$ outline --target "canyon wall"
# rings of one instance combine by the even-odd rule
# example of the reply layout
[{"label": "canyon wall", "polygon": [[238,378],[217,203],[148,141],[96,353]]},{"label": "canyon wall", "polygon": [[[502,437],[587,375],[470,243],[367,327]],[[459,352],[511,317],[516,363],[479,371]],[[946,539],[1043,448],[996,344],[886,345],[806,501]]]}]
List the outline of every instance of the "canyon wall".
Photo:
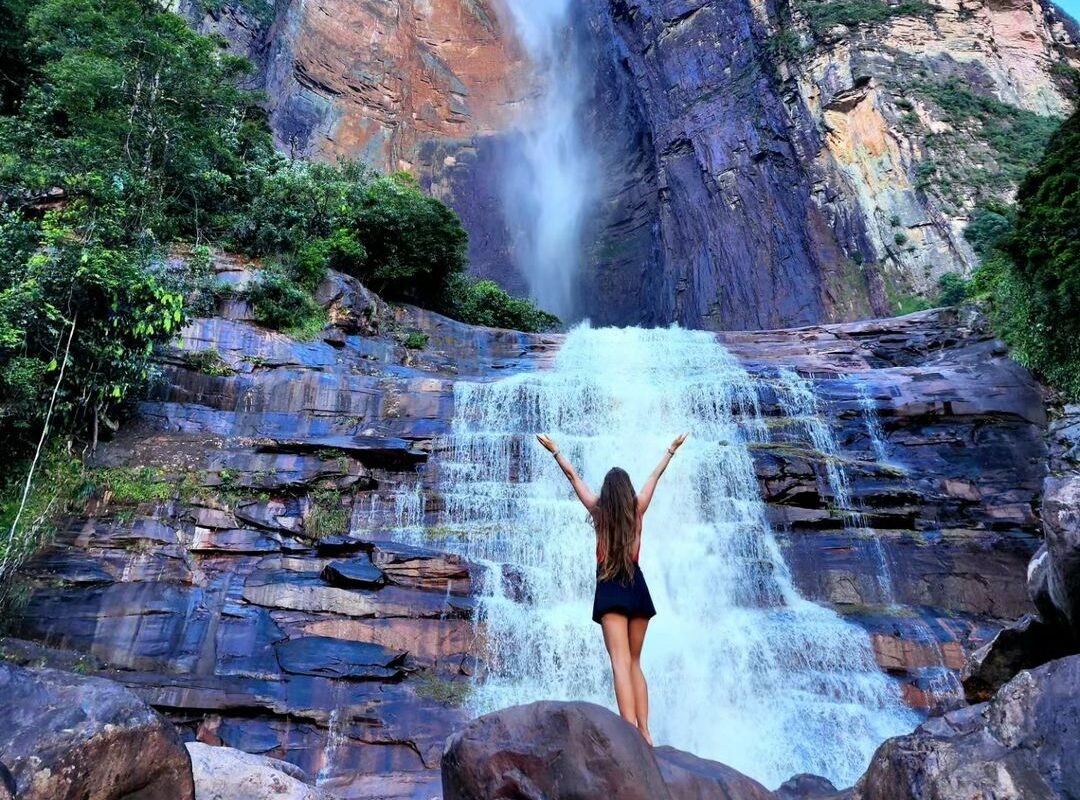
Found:
[{"label": "canyon wall", "polygon": [[[995,198],[1007,199],[1053,122],[1074,107],[1078,39],[1075,24],[1044,0],[950,0],[894,6],[870,0],[837,17],[822,0],[716,2],[712,0],[582,0],[575,32],[592,91],[583,109],[587,141],[601,162],[600,199],[587,225],[588,270],[581,280],[582,313],[601,323],[679,324],[717,329],[750,329],[896,314],[911,298],[933,296],[944,273],[969,274],[978,259],[962,234],[973,213]],[[304,158],[361,157],[384,170],[408,169],[459,212],[471,236],[472,271],[520,293],[527,289],[510,251],[500,176],[517,156],[516,136],[535,110],[538,91],[502,5],[492,0],[402,0],[368,3],[232,0],[214,5],[183,0],[178,7],[202,30],[220,32],[258,65],[252,86],[263,90],[279,147]]]}]

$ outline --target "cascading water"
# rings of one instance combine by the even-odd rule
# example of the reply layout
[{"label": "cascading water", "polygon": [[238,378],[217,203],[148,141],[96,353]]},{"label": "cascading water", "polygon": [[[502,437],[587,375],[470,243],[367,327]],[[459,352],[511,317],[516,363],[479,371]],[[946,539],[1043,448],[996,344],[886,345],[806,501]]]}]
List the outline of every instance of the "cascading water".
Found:
[{"label": "cascading water", "polygon": [[528,282],[530,295],[541,307],[568,320],[577,313],[574,300],[584,252],[582,240],[586,216],[596,199],[593,193],[597,169],[594,155],[585,138],[580,124],[585,93],[578,43],[573,34],[571,0],[505,0],[512,22],[532,64],[538,95],[527,119],[522,121],[519,149],[503,174],[503,204],[514,245],[512,250],[519,269]]},{"label": "cascading water", "polygon": [[590,619],[595,570],[594,537],[585,514],[553,459],[534,441],[534,432],[549,432],[593,488],[611,465],[624,466],[639,487],[675,434],[692,433],[664,477],[646,518],[641,559],[659,614],[650,627],[643,657],[650,686],[654,739],[719,760],[773,785],[803,770],[825,775],[841,786],[854,781],[882,739],[911,729],[917,718],[902,705],[898,688],[876,667],[867,635],[832,612],[798,596],[767,520],[751,457],[751,447],[765,442],[770,433],[759,408],[759,383],[708,333],[676,329],[591,329],[581,325],[569,334],[550,370],[521,374],[488,384],[458,384],[453,429],[438,465],[444,505],[440,544],[490,567],[480,605],[486,660],[473,700],[477,712],[540,699],[578,699],[613,705],[609,668],[598,628]]},{"label": "cascading water", "polygon": [[876,564],[876,575],[880,593],[879,601],[884,605],[895,605],[895,594],[891,573],[883,546],[875,532],[867,526],[863,512],[853,501],[848,469],[833,432],[822,416],[818,400],[809,381],[790,369],[779,369],[778,401],[787,415],[803,430],[808,442],[824,462],[825,471],[837,509],[843,516],[847,529],[866,540]]}]

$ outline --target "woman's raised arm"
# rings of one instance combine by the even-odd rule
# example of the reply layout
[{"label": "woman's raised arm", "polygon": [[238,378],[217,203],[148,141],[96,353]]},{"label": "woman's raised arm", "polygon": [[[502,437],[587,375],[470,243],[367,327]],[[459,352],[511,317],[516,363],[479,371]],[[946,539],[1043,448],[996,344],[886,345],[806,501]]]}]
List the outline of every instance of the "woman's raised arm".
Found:
[{"label": "woman's raised arm", "polygon": [[597,501],[596,497],[576,472],[573,466],[561,453],[552,439],[545,434],[538,434],[537,439],[543,447],[553,454],[557,463],[570,482],[578,498],[590,513],[594,511]]},{"label": "woman's raised arm", "polygon": [[671,459],[677,450],[686,440],[688,433],[684,433],[675,439],[669,447],[659,463],[647,479],[638,495],[638,514],[643,515],[651,502],[657,483],[669,464]]}]

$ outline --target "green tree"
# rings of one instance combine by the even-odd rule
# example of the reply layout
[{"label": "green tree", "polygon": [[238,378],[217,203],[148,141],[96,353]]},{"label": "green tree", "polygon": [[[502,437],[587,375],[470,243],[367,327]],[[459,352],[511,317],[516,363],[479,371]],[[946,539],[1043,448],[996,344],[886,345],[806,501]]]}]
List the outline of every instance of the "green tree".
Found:
[{"label": "green tree", "polygon": [[[0,247],[15,249],[17,257],[0,261],[0,277],[5,288],[0,292],[0,431],[9,455],[25,452],[35,444],[48,412],[52,410],[51,428],[60,431],[82,430],[95,439],[103,422],[112,426],[115,411],[148,380],[154,346],[171,339],[183,321],[183,296],[168,289],[154,276],[137,251],[116,249],[85,241],[78,231],[65,225],[65,214],[52,214],[44,223],[40,248],[22,218],[10,213],[0,229]],[[66,364],[65,379],[57,385],[61,363]],[[55,405],[49,402],[55,391]]]},{"label": "green tree", "polygon": [[529,300],[513,297],[491,280],[474,280],[458,272],[451,278],[446,298],[447,312],[471,324],[536,332],[549,330],[558,326],[561,322],[556,316],[539,309]]},{"label": "green tree", "polygon": [[974,285],[979,295],[990,302],[993,322],[999,334],[1012,346],[1014,355],[1072,398],[1080,398],[1080,355],[1075,344],[1080,340],[1080,164],[1075,156],[1080,149],[1080,112],[1075,113],[1054,134],[1041,161],[1022,182],[1017,199],[1015,231],[999,241],[998,247],[990,252],[977,273]]},{"label": "green tree", "polygon": [[26,42],[18,54],[29,62],[27,87],[0,129],[0,141],[6,156],[0,164],[0,191],[7,196],[30,198],[56,186],[95,205],[114,205],[124,212],[114,215],[116,227],[104,232],[124,241],[135,238],[165,241],[179,235],[200,235],[219,213],[245,199],[252,167],[272,152],[271,141],[253,96],[236,85],[250,67],[246,60],[226,53],[221,42],[196,34],[176,15],[164,12],[155,0],[43,0],[24,15],[24,3],[4,0],[4,13],[9,19],[26,22],[18,34]]}]

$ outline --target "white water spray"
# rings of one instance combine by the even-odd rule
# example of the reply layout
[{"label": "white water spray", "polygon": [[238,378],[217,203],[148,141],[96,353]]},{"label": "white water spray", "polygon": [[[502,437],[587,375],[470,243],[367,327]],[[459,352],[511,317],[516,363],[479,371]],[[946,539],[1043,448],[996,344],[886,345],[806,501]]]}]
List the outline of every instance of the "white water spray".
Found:
[{"label": "white water spray", "polygon": [[504,208],[511,233],[515,263],[528,282],[530,295],[541,307],[569,320],[576,315],[575,296],[584,256],[583,234],[586,216],[596,199],[597,168],[594,154],[587,144],[581,126],[585,89],[578,49],[572,30],[571,0],[505,0],[514,26],[532,64],[538,95],[521,125],[520,150],[503,174]]},{"label": "white water spray", "polygon": [[607,469],[620,464],[639,487],[677,432],[692,432],[663,479],[646,517],[641,561],[659,613],[649,629],[643,664],[650,683],[654,739],[724,762],[773,786],[803,770],[825,775],[841,786],[850,784],[863,770],[881,740],[911,729],[918,718],[903,706],[898,687],[877,668],[866,632],[798,595],[767,521],[750,450],[770,434],[758,406],[759,383],[708,333],[675,329],[577,329],[571,331],[550,370],[517,375],[489,384],[458,384],[453,431],[439,465],[445,508],[439,545],[491,566],[479,609],[487,661],[473,701],[477,713],[542,698],[587,700],[613,706],[609,667],[598,627],[590,619],[595,574],[594,535],[554,460],[534,441],[534,432],[549,432],[591,486],[598,488]]}]

